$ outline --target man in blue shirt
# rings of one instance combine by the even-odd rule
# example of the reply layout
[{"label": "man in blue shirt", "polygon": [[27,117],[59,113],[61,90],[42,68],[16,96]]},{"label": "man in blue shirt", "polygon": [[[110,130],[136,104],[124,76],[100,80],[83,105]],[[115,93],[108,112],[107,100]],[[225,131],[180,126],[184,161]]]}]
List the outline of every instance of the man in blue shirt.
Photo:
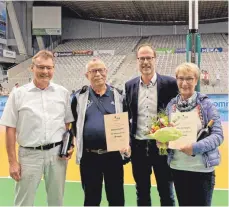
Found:
[{"label": "man in blue shirt", "polygon": [[[104,115],[107,114],[121,113],[123,110],[122,95],[120,91],[106,84],[107,69],[103,61],[99,59],[92,59],[87,65],[87,69],[86,76],[90,82],[90,86],[85,86],[80,90],[76,94],[72,101],[72,110],[75,121],[73,124],[73,130],[76,136],[77,149],[77,163],[80,164],[80,170],[82,185],[85,195],[84,206],[99,206],[101,201],[102,191],[102,184],[104,179],[107,198],[109,206],[124,206],[123,173],[123,162],[122,157],[119,151],[109,152],[107,150],[104,120]],[[128,149],[123,150],[127,151]]]}]

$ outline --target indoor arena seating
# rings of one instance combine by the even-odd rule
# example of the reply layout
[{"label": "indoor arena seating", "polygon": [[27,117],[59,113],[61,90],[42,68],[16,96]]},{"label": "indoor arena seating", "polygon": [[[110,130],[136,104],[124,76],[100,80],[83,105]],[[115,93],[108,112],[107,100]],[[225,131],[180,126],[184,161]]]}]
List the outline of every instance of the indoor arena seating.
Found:
[{"label": "indoor arena seating", "polygon": [[[209,85],[206,85],[202,86],[202,92],[206,93],[221,94],[227,94],[228,92],[228,52],[224,52],[220,53],[203,53],[202,56],[201,66],[201,70],[206,70],[209,74]],[[217,74],[218,74],[220,79],[216,81]]]},{"label": "indoor arena seating", "polygon": [[147,41],[151,43],[152,44],[154,48],[185,48],[186,42],[186,36],[184,35],[169,35],[167,36],[153,36],[149,37]]},{"label": "indoor arena seating", "polygon": [[201,34],[201,46],[204,47],[212,48],[213,47],[223,47],[227,48],[228,46],[228,38],[223,34]]},{"label": "indoor arena seating", "polygon": [[[201,92],[208,94],[228,94],[228,58],[227,60],[228,54],[226,51],[221,53],[202,53],[200,69],[205,70],[209,73],[210,81],[209,85],[201,85]],[[167,75],[175,77],[175,70],[176,66],[184,62],[186,58],[185,54],[158,54],[156,61],[156,69],[159,73],[163,75]],[[130,59],[125,65],[122,65],[116,75],[114,76],[112,82],[116,87],[121,88],[123,87],[123,83],[136,76],[139,75],[136,64],[136,58],[134,54],[131,61]],[[216,81],[216,74],[219,74],[220,80]]]},{"label": "indoor arena seating", "polygon": [[[53,78],[53,82],[62,85],[68,89],[70,91],[74,89],[77,89],[82,86],[86,84],[87,84],[87,80],[84,75],[86,71],[85,67],[87,63],[92,57],[90,56],[75,56],[71,57],[64,57],[56,58],[55,69],[54,77]],[[107,66],[108,70],[108,78],[116,72],[121,64],[125,58],[125,56],[124,55],[120,55],[112,56],[102,55],[104,56],[100,56]],[[20,86],[21,85],[28,83],[30,78],[32,78],[32,74],[29,70],[29,67],[28,69],[20,73],[14,77],[8,80],[8,83],[3,83],[3,87],[11,89],[13,88],[14,84],[18,82]]]},{"label": "indoor arena seating", "polygon": [[[65,87],[69,90],[75,89],[76,90],[88,83],[88,82],[84,74],[85,74],[86,70],[86,65],[88,61],[93,57],[89,56],[74,56],[72,57],[66,57],[56,58],[56,70],[53,81],[64,86]],[[110,76],[114,75],[119,68],[125,57],[124,55],[120,55],[112,56],[103,55],[101,58],[105,63],[108,69],[108,80]]]},{"label": "indoor arena seating", "polygon": [[[185,48],[186,42],[186,35],[172,35],[168,36],[133,37],[113,38],[90,39],[70,40],[58,46],[54,51],[61,52],[68,52],[74,50],[113,50],[115,51],[114,55],[99,55],[106,64],[109,69],[108,78],[108,83],[110,83],[116,87],[122,89],[125,82],[139,74],[136,64],[136,48],[143,43],[150,42],[154,48]],[[53,81],[54,82],[64,86],[69,90],[76,90],[89,83],[88,82],[84,75],[85,73],[85,65],[93,56],[71,56],[69,57],[60,57],[56,58],[56,70]],[[228,72],[227,68],[228,62],[228,52],[221,52],[217,53],[202,53],[201,58],[201,70],[205,70],[208,71],[210,77],[210,81],[209,85],[201,85],[201,91],[205,93],[217,93],[215,94],[224,93],[228,93]],[[185,53],[177,54],[166,54],[158,53],[156,61],[156,70],[161,74],[175,77],[175,70],[176,66],[185,61],[186,57]],[[201,34],[202,47],[211,48],[218,47],[227,48],[228,44],[226,37],[222,34]],[[10,91],[17,81],[20,85],[27,83],[32,76],[30,70],[26,70],[9,79],[8,83],[3,83],[3,87],[5,87]],[[216,81],[216,76],[218,73],[220,77],[220,81]]]},{"label": "indoor arena seating", "polygon": [[[153,45],[154,48],[185,48],[186,46],[186,35],[164,35],[162,36],[154,36],[146,37],[148,38],[143,37],[141,43],[143,43],[147,42]],[[213,48],[214,47],[228,47],[227,36],[226,38],[224,34],[201,34],[201,47]]]},{"label": "indoor arena seating", "polygon": [[126,54],[132,51],[140,40],[142,38],[138,37],[117,37],[119,38],[114,38],[88,39],[81,39],[68,41],[63,44],[61,44],[55,48],[55,51],[63,52],[67,51],[80,50],[114,50],[116,55],[122,54]]},{"label": "indoor arena seating", "polygon": [[[220,52],[218,53],[201,53],[201,64],[200,66],[201,70],[205,70],[208,71],[210,77],[210,81],[209,85],[201,85],[201,92],[209,94],[228,94],[228,52]],[[175,70],[176,66],[180,64],[186,60],[186,54],[159,54],[158,52],[156,62],[156,69],[159,73],[163,75],[167,75],[175,77]],[[154,36],[142,38],[140,42],[142,44],[148,42],[152,44],[154,48],[185,48],[186,42],[186,35],[172,35],[170,36]],[[123,82],[127,81],[135,76],[139,75],[136,65],[136,58],[134,55],[131,60],[131,54],[127,63],[123,64],[120,68],[118,72],[113,78],[111,82],[118,88],[123,88]],[[226,37],[222,34],[201,34],[201,47],[212,48],[218,47],[227,48],[228,44]],[[216,79],[216,74],[219,74],[220,79],[218,82]]]}]

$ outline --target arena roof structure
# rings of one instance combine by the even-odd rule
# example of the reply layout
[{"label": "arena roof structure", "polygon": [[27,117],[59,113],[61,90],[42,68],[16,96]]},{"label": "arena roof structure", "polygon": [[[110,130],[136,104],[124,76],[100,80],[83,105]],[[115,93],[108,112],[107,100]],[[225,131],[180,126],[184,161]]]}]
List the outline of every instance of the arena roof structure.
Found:
[{"label": "arena roof structure", "polygon": [[[150,24],[157,25],[155,24],[164,25],[169,24],[171,25],[188,24],[188,19],[189,11],[188,9],[189,5],[189,1],[163,0],[158,1],[51,1],[45,2],[54,5],[60,5],[67,8],[71,9],[75,13],[75,17],[83,19],[100,21],[111,22],[135,24]],[[212,1],[201,0],[199,3],[199,23],[207,23],[224,21],[228,21],[228,0]]]}]

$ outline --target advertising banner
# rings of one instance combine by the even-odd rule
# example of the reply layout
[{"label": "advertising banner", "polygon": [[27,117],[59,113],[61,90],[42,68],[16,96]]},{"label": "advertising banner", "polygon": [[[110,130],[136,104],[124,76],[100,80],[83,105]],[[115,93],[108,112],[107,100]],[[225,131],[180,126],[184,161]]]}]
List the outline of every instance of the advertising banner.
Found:
[{"label": "advertising banner", "polygon": [[5,105],[8,99],[8,96],[0,96],[0,118],[2,115],[3,111],[5,107]]},{"label": "advertising banner", "polygon": [[73,50],[75,51],[67,52],[69,51],[65,52],[55,52],[53,53],[54,57],[62,57],[75,56],[90,55],[90,56],[93,55],[93,51],[91,50]]},{"label": "advertising banner", "polygon": [[177,48],[175,51],[175,53],[186,53],[186,48]]},{"label": "advertising banner", "polygon": [[91,50],[76,50],[72,51],[73,55],[93,55],[93,51]]},{"label": "advertising banner", "polygon": [[216,107],[220,115],[222,121],[228,121],[228,95],[226,94],[208,94],[208,96],[214,104]]},{"label": "advertising banner", "polygon": [[15,51],[3,50],[3,57],[12,58],[16,59],[14,58],[16,58],[16,52]]},{"label": "advertising banner", "polygon": [[203,53],[216,52],[223,52],[223,48],[219,47],[220,48],[201,48],[201,52]]},{"label": "advertising banner", "polygon": [[62,57],[73,56],[73,53],[71,52],[54,52],[53,55],[55,57]]},{"label": "advertising banner", "polygon": [[[216,48],[201,48],[201,52],[203,53],[216,52],[226,52],[226,48],[223,48],[220,47]],[[175,53],[185,53],[186,52],[186,48],[177,48],[175,51]]]},{"label": "advertising banner", "polygon": [[48,28],[50,29],[44,28],[40,28],[42,29],[33,29],[32,34],[35,35],[41,36],[44,35],[61,35],[61,29],[59,28]]}]

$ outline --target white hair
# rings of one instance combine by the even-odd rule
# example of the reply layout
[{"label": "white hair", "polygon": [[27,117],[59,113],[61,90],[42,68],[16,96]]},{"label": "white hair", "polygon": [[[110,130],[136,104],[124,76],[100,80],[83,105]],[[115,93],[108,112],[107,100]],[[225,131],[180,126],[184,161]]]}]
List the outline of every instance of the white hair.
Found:
[{"label": "white hair", "polygon": [[106,66],[104,62],[99,58],[95,58],[95,57],[89,61],[86,65],[86,69],[85,67],[86,71],[87,74],[89,66],[92,62],[96,63],[99,62],[103,64],[105,67],[106,69]]}]

